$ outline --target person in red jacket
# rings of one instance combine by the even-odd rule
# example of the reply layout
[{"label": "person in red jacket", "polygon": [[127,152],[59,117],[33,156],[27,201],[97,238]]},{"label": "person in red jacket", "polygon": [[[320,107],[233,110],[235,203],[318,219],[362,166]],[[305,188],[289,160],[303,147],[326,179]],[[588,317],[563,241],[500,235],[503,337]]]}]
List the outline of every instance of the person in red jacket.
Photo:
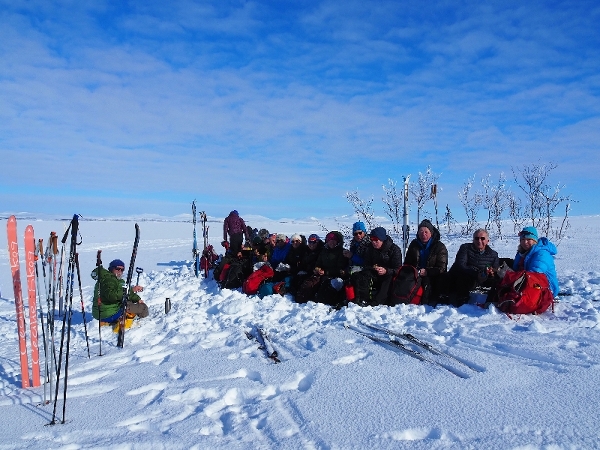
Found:
[{"label": "person in red jacket", "polygon": [[223,240],[227,242],[229,234],[229,252],[236,256],[241,251],[243,240],[245,235],[246,241],[250,241],[250,237],[244,220],[240,217],[237,210],[233,210],[224,220],[223,231]]}]

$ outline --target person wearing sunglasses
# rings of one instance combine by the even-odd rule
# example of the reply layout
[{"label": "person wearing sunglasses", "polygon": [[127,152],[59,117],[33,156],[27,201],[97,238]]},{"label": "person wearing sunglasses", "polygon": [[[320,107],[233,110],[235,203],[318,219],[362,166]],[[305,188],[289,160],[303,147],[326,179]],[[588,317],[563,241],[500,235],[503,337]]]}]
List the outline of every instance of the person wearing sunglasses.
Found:
[{"label": "person wearing sunglasses", "polygon": [[349,249],[344,250],[344,256],[349,259],[349,266],[363,266],[363,257],[366,251],[371,246],[368,234],[367,235],[365,224],[361,221],[353,223],[353,237],[349,245]]},{"label": "person wearing sunglasses", "polygon": [[418,274],[422,279],[422,285],[424,288],[424,293],[420,303],[433,305],[437,304],[439,295],[443,291],[444,279],[443,275],[447,272],[448,254],[446,246],[441,242],[439,230],[428,220],[426,219],[419,224],[416,238],[411,241],[407,250],[405,258],[405,264],[413,266],[418,270]]},{"label": "person wearing sunglasses", "polygon": [[484,229],[480,228],[473,233],[473,240],[469,243],[462,244],[457,253],[454,263],[450,269],[448,279],[449,302],[456,306],[460,306],[468,301],[469,292],[479,287],[487,287],[492,288],[496,286],[499,280],[496,274],[500,264],[498,253],[489,246],[489,233]]},{"label": "person wearing sunglasses", "polygon": [[[91,276],[97,281],[94,290],[94,298],[92,308],[92,314],[94,318],[108,324],[115,325],[123,313],[122,309],[123,289],[125,282],[123,278],[123,274],[125,270],[125,264],[119,259],[114,259],[106,270],[101,264],[93,270]],[[126,310],[128,319],[132,319],[137,316],[141,318],[147,317],[149,313],[147,305],[141,299],[137,293],[144,291],[141,286],[136,285],[132,287],[130,291]]]},{"label": "person wearing sunglasses", "polygon": [[554,261],[554,257],[557,253],[557,248],[550,240],[545,237],[539,238],[537,228],[530,226],[523,228],[519,235],[519,243],[513,265],[513,269],[516,271],[522,270],[545,274],[548,280],[550,289],[555,297],[559,294],[559,284]]}]

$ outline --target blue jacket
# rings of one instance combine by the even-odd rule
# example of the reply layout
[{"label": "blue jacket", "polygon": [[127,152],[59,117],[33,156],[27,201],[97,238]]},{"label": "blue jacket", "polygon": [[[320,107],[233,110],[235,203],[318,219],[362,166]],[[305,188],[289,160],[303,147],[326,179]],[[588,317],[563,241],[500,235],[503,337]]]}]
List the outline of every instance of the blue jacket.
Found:
[{"label": "blue jacket", "polygon": [[[559,294],[559,285],[553,256],[557,254],[557,249],[555,245],[545,237],[541,237],[538,241],[524,257],[523,263],[523,269],[527,271],[545,274],[548,280],[550,289],[555,297]],[[514,260],[513,269],[518,271],[523,256],[518,252]]]},{"label": "blue jacket", "polygon": [[270,260],[270,264],[275,270],[279,263],[283,263],[285,261],[286,257],[292,246],[289,240],[283,247],[275,246],[272,254]]}]

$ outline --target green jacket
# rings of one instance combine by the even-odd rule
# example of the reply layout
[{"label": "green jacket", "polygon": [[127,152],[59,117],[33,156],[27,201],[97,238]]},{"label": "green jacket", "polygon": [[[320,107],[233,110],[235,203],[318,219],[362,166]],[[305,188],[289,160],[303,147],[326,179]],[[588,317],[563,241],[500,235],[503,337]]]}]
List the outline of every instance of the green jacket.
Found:
[{"label": "green jacket", "polygon": [[[92,310],[93,317],[96,319],[103,319],[118,313],[121,307],[123,296],[123,287],[125,284],[125,280],[118,278],[111,272],[100,266],[91,273],[92,278],[96,280]],[[129,301],[136,303],[140,301],[140,297],[135,292],[130,292],[129,297]],[[98,297],[100,293],[100,310],[98,307]],[[99,278],[97,274],[99,268]]]}]

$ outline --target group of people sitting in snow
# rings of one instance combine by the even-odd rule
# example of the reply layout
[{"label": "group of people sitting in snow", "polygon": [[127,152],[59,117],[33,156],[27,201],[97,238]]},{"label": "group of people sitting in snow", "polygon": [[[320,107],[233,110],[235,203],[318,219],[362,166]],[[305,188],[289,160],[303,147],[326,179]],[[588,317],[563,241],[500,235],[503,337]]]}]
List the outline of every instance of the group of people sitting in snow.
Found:
[{"label": "group of people sitting in snow", "polygon": [[[416,303],[433,305],[442,304],[462,305],[468,300],[471,292],[477,289],[487,289],[487,301],[494,301],[495,290],[507,271],[527,271],[545,274],[552,296],[558,295],[559,287],[553,257],[557,253],[556,246],[545,237],[539,237],[536,227],[525,227],[519,234],[519,245],[514,259],[505,259],[502,264],[497,252],[489,247],[489,234],[484,228],[474,231],[473,241],[460,246],[453,265],[448,271],[448,250],[441,241],[439,230],[427,219],[419,224],[416,238],[410,243],[403,262],[402,251],[382,227],[377,227],[368,232],[363,222],[354,222],[348,248],[344,248],[344,236],[338,231],[327,232],[324,241],[316,234],[308,235],[294,234],[289,238],[283,234],[271,233],[265,229],[258,231],[248,227],[235,209],[225,218],[223,231],[225,254],[220,260],[212,248],[205,249],[203,253],[204,264],[213,267],[213,277],[224,288],[241,288],[246,294],[257,294],[261,297],[275,293],[293,295],[296,302],[316,301],[338,308],[353,302],[362,306],[394,305],[400,302],[394,292],[401,279],[401,271],[418,278],[420,289]],[[125,264],[119,259],[114,259],[105,270],[100,262],[91,275],[96,281],[92,313],[95,319],[118,330],[119,320],[123,313],[122,306]],[[134,286],[131,291],[125,312],[126,316],[125,326],[129,327],[134,317],[147,317],[148,308],[137,294],[144,289],[140,286]]]},{"label": "group of people sitting in snow", "polygon": [[519,245],[515,259],[501,258],[489,245],[489,234],[484,228],[473,232],[473,241],[460,246],[453,264],[448,271],[448,252],[440,237],[439,230],[427,219],[419,224],[416,238],[410,243],[403,262],[402,251],[382,227],[377,227],[368,232],[363,222],[353,223],[352,236],[348,248],[344,248],[344,236],[338,231],[328,232],[323,241],[316,233],[307,237],[298,233],[288,238],[285,234],[270,233],[266,228],[259,231],[249,228],[234,209],[224,221],[223,245],[228,249],[214,269],[213,276],[223,288],[241,288],[244,292],[261,296],[277,293],[290,293],[299,304],[310,300],[340,307],[351,301],[363,306],[394,305],[399,302],[394,293],[394,283],[398,283],[402,271],[419,278],[421,304],[450,304],[459,306],[467,302],[472,291],[479,289],[486,292],[489,301],[494,301],[495,290],[507,271],[520,270],[542,273],[546,276],[552,295],[557,296],[559,289],[553,257],[556,253],[556,246],[545,237],[539,237],[535,227],[525,227],[519,234]]}]

